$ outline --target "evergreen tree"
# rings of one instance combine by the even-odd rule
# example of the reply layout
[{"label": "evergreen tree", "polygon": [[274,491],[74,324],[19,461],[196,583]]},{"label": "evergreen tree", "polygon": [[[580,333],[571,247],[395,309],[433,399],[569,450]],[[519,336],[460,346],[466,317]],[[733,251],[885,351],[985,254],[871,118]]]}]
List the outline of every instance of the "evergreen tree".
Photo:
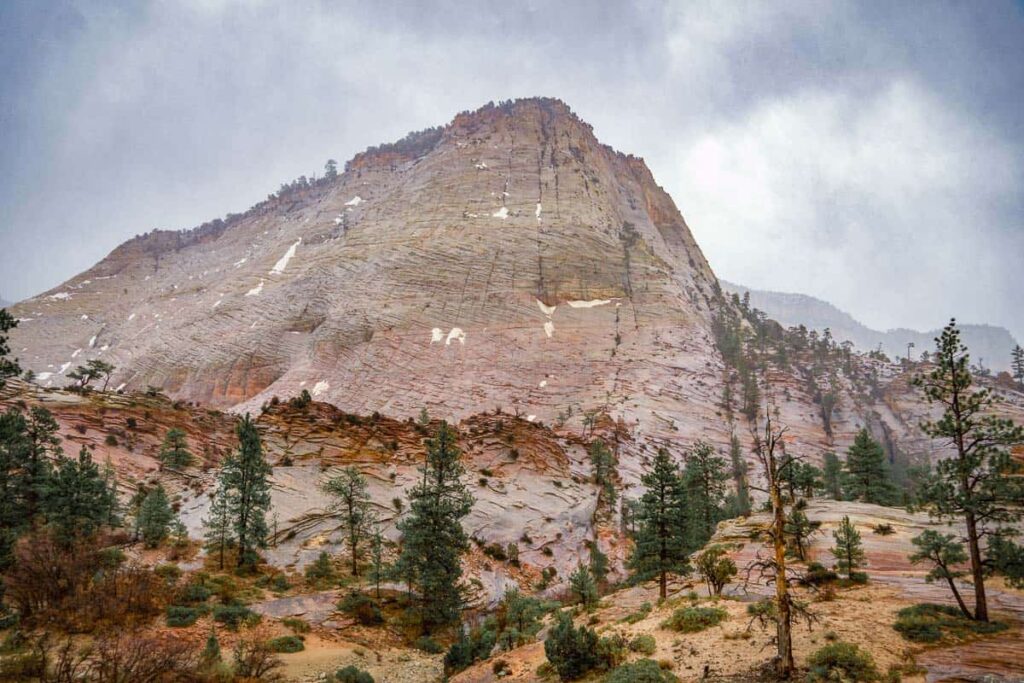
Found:
[{"label": "evergreen tree", "polygon": [[26,458],[21,467],[17,485],[22,494],[25,515],[31,521],[40,510],[40,505],[51,471],[50,459],[62,455],[61,442],[58,432],[59,426],[48,409],[35,405],[28,412],[25,422],[25,436],[27,440]]},{"label": "evergreen tree", "polygon": [[55,469],[47,484],[43,506],[48,523],[53,527],[58,539],[67,544],[78,538],[89,537],[111,518],[113,510],[116,506],[116,495],[104,479],[87,448],[82,446],[77,459],[62,457],[58,458]]},{"label": "evergreen tree", "polygon": [[879,443],[872,438],[866,428],[862,428],[856,435],[854,442],[848,450],[844,475],[844,494],[847,499],[883,505],[891,503],[896,494],[891,482],[884,451]]},{"label": "evergreen tree", "polygon": [[683,473],[683,484],[686,490],[688,517],[688,549],[693,550],[702,547],[712,536],[717,522],[721,519],[729,475],[724,458],[718,456],[711,444],[698,440],[685,456],[685,467]]},{"label": "evergreen tree", "polygon": [[207,639],[203,650],[200,656],[200,662],[203,667],[210,668],[219,664],[222,660],[222,656],[220,646],[215,631],[212,627],[210,633]]},{"label": "evergreen tree", "polygon": [[231,511],[233,507],[230,490],[226,488],[223,476],[218,479],[218,487],[212,495],[209,511],[209,516],[202,520],[204,531],[204,548],[208,554],[217,556],[220,571],[225,569],[225,554],[235,543],[235,536],[234,525]]},{"label": "evergreen tree", "polygon": [[695,557],[695,568],[707,585],[709,595],[720,595],[723,588],[737,573],[736,563],[726,555],[726,547],[715,544]]},{"label": "evergreen tree", "polygon": [[835,545],[831,550],[832,554],[836,557],[838,571],[846,573],[848,579],[852,578],[853,572],[864,563],[865,556],[862,546],[861,537],[859,533],[851,522],[848,516],[845,516],[833,534]]},{"label": "evergreen tree", "polygon": [[920,487],[919,498],[932,514],[938,518],[963,520],[975,596],[974,620],[989,621],[985,583],[988,566],[981,552],[981,540],[984,535],[1006,537],[1017,530],[1013,522],[1021,518],[1020,502],[1024,499],[1024,479],[1018,476],[1022,468],[1010,457],[1009,446],[1024,442],[1024,429],[992,414],[996,399],[988,389],[973,390],[967,348],[960,343],[960,334],[953,320],[938,337],[934,371],[914,380],[923,389],[929,402],[941,405],[944,413],[939,420],[925,422],[921,427],[928,436],[953,445],[955,454],[937,463],[932,474]]},{"label": "evergreen tree", "polygon": [[582,605],[589,610],[596,605],[599,599],[598,590],[592,574],[588,567],[582,564],[578,564],[576,568],[569,578],[570,588],[578,604]]},{"label": "evergreen tree", "polygon": [[323,491],[334,498],[332,512],[340,517],[342,530],[346,533],[350,551],[352,576],[358,576],[358,563],[361,556],[360,545],[369,533],[373,525],[373,516],[370,508],[371,500],[368,492],[366,480],[356,467],[350,465],[339,474],[327,480],[322,486]]},{"label": "evergreen tree", "polygon": [[14,544],[20,534],[27,528],[30,521],[24,501],[24,492],[20,480],[22,464],[27,460],[29,444],[25,434],[26,428],[24,416],[16,409],[12,408],[0,415],[0,575],[8,569],[13,559],[12,554]]},{"label": "evergreen tree", "polygon": [[167,496],[163,486],[159,484],[148,492],[139,509],[138,518],[138,527],[145,546],[149,548],[156,548],[167,538],[174,515]]},{"label": "evergreen tree", "polygon": [[609,559],[601,550],[596,540],[590,543],[589,569],[598,587],[604,586],[606,580],[609,572]]},{"label": "evergreen tree", "polygon": [[1013,376],[1018,382],[1023,389],[1024,387],[1024,348],[1017,344],[1012,351],[1012,370]]},{"label": "evergreen tree", "polygon": [[267,547],[268,529],[265,516],[271,505],[269,477],[272,471],[264,456],[261,441],[256,427],[249,414],[239,421],[236,431],[239,441],[239,450],[226,458],[223,464],[221,476],[224,490],[228,492],[227,498],[239,552],[237,562],[238,567],[254,568],[258,560],[257,550]]},{"label": "evergreen tree", "polygon": [[629,565],[639,579],[658,577],[660,598],[667,597],[667,573],[686,574],[690,572],[686,540],[685,512],[687,507],[686,492],[678,469],[665,449],[659,449],[650,469],[642,475],[641,481],[647,490],[640,500],[636,513],[638,528],[635,548]]},{"label": "evergreen tree", "polygon": [[747,464],[742,455],[740,441],[734,432],[730,437],[730,455],[731,473],[733,478],[735,491],[729,498],[726,506],[730,517],[741,516],[749,516],[752,508],[747,479]]},{"label": "evergreen tree", "polygon": [[615,461],[612,453],[602,439],[596,439],[590,444],[589,453],[592,467],[594,482],[601,487],[603,502],[613,509],[616,502],[616,492],[614,483]]},{"label": "evergreen tree", "polygon": [[806,561],[810,538],[816,533],[821,526],[820,522],[810,520],[806,514],[807,502],[801,498],[792,507],[784,525],[784,532],[790,553],[801,561]]},{"label": "evergreen tree", "polygon": [[368,579],[375,587],[375,593],[378,600],[381,598],[380,587],[381,582],[389,576],[390,570],[384,559],[384,539],[379,525],[375,525],[372,535],[370,537],[370,557],[371,561]]},{"label": "evergreen tree", "polygon": [[842,465],[837,455],[831,451],[827,451],[823,457],[822,486],[825,496],[834,500],[842,500]]},{"label": "evergreen tree", "polygon": [[426,463],[421,470],[423,480],[410,491],[409,514],[397,524],[402,536],[402,546],[395,572],[415,584],[419,591],[417,616],[424,634],[429,634],[434,628],[458,622],[463,601],[461,557],[469,548],[469,540],[460,522],[472,509],[473,497],[462,480],[465,471],[460,459],[462,454],[456,446],[456,432],[443,420],[435,437],[427,441]]},{"label": "evergreen tree", "polygon": [[168,467],[176,469],[182,469],[191,465],[194,459],[187,445],[187,434],[181,429],[172,427],[167,433],[163,442],[159,456],[161,467]]},{"label": "evergreen tree", "polygon": [[9,358],[10,350],[8,339],[9,339],[8,332],[18,326],[18,321],[5,309],[0,309],[0,389],[4,388],[6,378],[15,377],[21,373],[21,369],[16,359]]},{"label": "evergreen tree", "polygon": [[807,462],[797,461],[793,464],[791,475],[791,482],[797,494],[806,498],[810,498],[814,496],[815,491],[822,488],[822,480],[823,474],[821,470]]}]

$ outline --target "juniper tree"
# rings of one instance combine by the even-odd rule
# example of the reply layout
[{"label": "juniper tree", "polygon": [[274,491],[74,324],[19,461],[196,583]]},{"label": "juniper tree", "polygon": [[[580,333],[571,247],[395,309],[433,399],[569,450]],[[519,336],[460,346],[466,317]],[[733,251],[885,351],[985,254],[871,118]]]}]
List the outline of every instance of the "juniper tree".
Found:
[{"label": "juniper tree", "polygon": [[643,579],[657,577],[659,581],[659,594],[661,598],[667,597],[667,574],[672,573],[685,575],[690,571],[687,548],[686,515],[687,501],[686,492],[678,469],[665,449],[659,449],[650,468],[642,475],[641,480],[646,489],[638,504],[635,515],[638,528],[635,547],[629,564],[637,577]]},{"label": "juniper tree", "polygon": [[784,532],[789,550],[793,556],[802,561],[806,561],[810,538],[817,532],[821,525],[819,521],[811,521],[806,514],[807,502],[801,498],[792,507],[786,519],[784,526]]},{"label": "juniper tree", "polygon": [[748,516],[751,511],[751,503],[747,478],[747,464],[742,456],[740,441],[734,432],[730,437],[730,471],[733,479],[735,492],[729,497],[727,508],[731,516]]},{"label": "juniper tree", "polygon": [[599,598],[597,586],[591,572],[587,566],[581,563],[576,568],[569,578],[570,589],[574,595],[577,602],[581,605],[588,609],[597,604]]},{"label": "juniper tree", "polygon": [[[13,559],[13,547],[18,536],[28,527],[30,520],[24,502],[24,490],[20,480],[22,465],[26,461],[29,445],[25,433],[26,429],[24,416],[16,409],[12,408],[0,414],[0,572],[6,571]],[[0,582],[0,594],[2,594],[2,582]]]},{"label": "juniper tree", "polygon": [[991,414],[997,400],[988,389],[973,389],[967,348],[962,343],[954,319],[936,340],[935,368],[928,374],[915,378],[915,384],[923,389],[928,402],[940,404],[944,412],[938,420],[923,422],[922,429],[930,438],[939,439],[953,447],[953,455],[938,462],[931,474],[920,487],[919,498],[932,515],[941,519],[963,520],[965,531],[962,540],[966,542],[975,596],[974,620],[989,621],[985,581],[988,566],[982,555],[981,542],[985,537],[1007,539],[1015,530],[1011,525],[1021,517],[1020,503],[1024,498],[1024,480],[1018,474],[1022,468],[1010,458],[1009,447],[1024,442],[1024,430],[1011,421]]},{"label": "juniper tree", "polygon": [[94,359],[87,362],[87,366],[90,370],[92,374],[96,379],[103,378],[104,382],[101,391],[106,391],[111,376],[116,368],[114,365],[98,359]]},{"label": "juniper tree", "polygon": [[239,440],[239,449],[224,460],[221,475],[224,490],[228,492],[229,511],[238,548],[237,566],[251,568],[258,562],[257,550],[267,547],[268,529],[265,516],[271,505],[269,477],[272,471],[264,456],[262,445],[257,429],[248,413],[237,423],[236,434]]},{"label": "juniper tree", "polygon": [[64,543],[71,543],[76,539],[91,536],[105,523],[112,518],[112,511],[116,506],[116,495],[104,479],[87,448],[82,446],[77,459],[62,457],[58,458],[53,474],[48,480],[43,501],[43,508],[47,521],[53,528],[58,539]]},{"label": "juniper tree", "polygon": [[683,484],[686,490],[688,506],[688,545],[691,550],[703,546],[713,535],[715,526],[721,517],[729,476],[724,458],[719,456],[711,445],[703,441],[697,441],[684,457]]},{"label": "juniper tree", "polygon": [[912,564],[927,562],[932,566],[924,578],[930,583],[939,580],[946,581],[962,613],[968,618],[972,618],[971,613],[964,601],[955,582],[966,573],[954,568],[965,563],[968,559],[962,544],[956,541],[953,534],[942,534],[934,530],[926,530],[911,541],[919,550],[908,557]]},{"label": "juniper tree", "polygon": [[380,588],[381,582],[389,576],[390,570],[385,561],[384,554],[385,547],[383,535],[379,525],[375,525],[369,540],[370,544],[370,566],[368,580],[374,585],[376,597],[379,601],[381,597]]},{"label": "juniper tree", "polygon": [[52,469],[50,459],[63,455],[58,434],[59,426],[48,409],[39,406],[33,406],[28,413],[25,422],[25,437],[27,442],[26,457],[21,466],[17,484],[23,497],[24,512],[29,520],[33,519],[39,510],[41,500]]},{"label": "juniper tree", "polygon": [[603,500],[613,510],[616,502],[616,493],[614,482],[615,461],[612,453],[602,439],[597,439],[592,442],[589,449],[589,455],[592,467],[594,481],[601,489]]},{"label": "juniper tree", "polygon": [[190,465],[194,458],[188,448],[186,432],[179,428],[171,428],[166,434],[158,457],[161,462],[161,467],[169,467],[177,469],[182,469]]},{"label": "juniper tree", "polygon": [[330,510],[341,519],[341,527],[347,537],[351,560],[351,571],[353,576],[358,576],[358,563],[361,556],[360,547],[371,530],[373,523],[372,512],[370,508],[371,500],[368,492],[366,479],[355,466],[350,466],[345,468],[337,475],[323,483],[322,490],[334,499]]},{"label": "juniper tree", "polygon": [[137,523],[145,546],[149,548],[156,548],[168,535],[171,523],[174,518],[174,514],[163,486],[159,484],[148,492],[139,509]]},{"label": "juniper tree", "polygon": [[866,428],[862,428],[855,437],[854,442],[848,449],[843,480],[845,498],[883,505],[891,503],[895,492],[891,482],[884,451],[879,443],[872,438]]},{"label": "juniper tree", "polygon": [[834,500],[843,500],[842,485],[842,465],[837,455],[831,451],[827,451],[823,457],[822,486],[825,496]]},{"label": "juniper tree", "polygon": [[832,534],[836,545],[830,550],[836,558],[839,571],[846,573],[848,579],[852,579],[853,571],[863,564],[865,556],[862,546],[861,537],[859,533],[851,522],[848,516],[844,516],[840,524]]},{"label": "juniper tree", "polygon": [[456,432],[443,420],[434,438],[427,440],[426,462],[421,469],[422,481],[410,491],[409,514],[397,524],[402,536],[402,549],[394,571],[418,589],[418,604],[415,611],[424,634],[429,634],[434,628],[458,622],[463,601],[461,557],[469,548],[469,540],[460,522],[472,509],[473,497],[462,480],[465,470],[460,460],[461,452],[456,446]]},{"label": "juniper tree", "polygon": [[716,544],[711,546],[695,557],[694,565],[697,571],[704,580],[707,586],[709,595],[720,595],[723,588],[737,573],[737,568],[735,562],[727,556],[725,547]]},{"label": "juniper tree", "polygon": [[589,569],[599,589],[605,584],[609,571],[609,558],[601,551],[597,541],[592,541],[590,544]]},{"label": "juniper tree", "polygon": [[218,481],[218,487],[211,497],[209,516],[203,519],[205,549],[208,554],[217,554],[220,571],[225,568],[225,556],[228,549],[232,547],[235,541],[235,533],[231,512],[232,508],[231,493],[226,487],[222,476]]},{"label": "juniper tree", "polygon": [[6,309],[0,309],[0,389],[4,388],[6,379],[10,377],[15,377],[21,373],[21,369],[16,359],[9,358],[10,350],[8,339],[9,339],[8,333],[18,325],[18,320],[11,315]]}]

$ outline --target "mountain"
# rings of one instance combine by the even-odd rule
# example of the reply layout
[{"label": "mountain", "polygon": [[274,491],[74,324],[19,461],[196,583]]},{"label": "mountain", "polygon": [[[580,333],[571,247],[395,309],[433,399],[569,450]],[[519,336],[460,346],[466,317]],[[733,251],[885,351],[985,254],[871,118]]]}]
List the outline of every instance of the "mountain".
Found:
[{"label": "mountain", "polygon": [[[912,357],[917,358],[925,350],[931,351],[934,347],[934,340],[942,331],[937,329],[924,332],[903,328],[882,331],[871,329],[828,302],[803,294],[757,290],[720,280],[723,291],[742,296],[749,291],[751,305],[763,311],[771,318],[788,327],[800,325],[819,331],[829,328],[834,338],[852,342],[857,349],[864,352],[879,349],[892,358],[907,357],[907,343],[913,343]],[[999,326],[971,324],[959,324],[963,340],[970,350],[972,361],[995,371],[1010,370],[1010,351],[1017,343],[1009,331]]]}]

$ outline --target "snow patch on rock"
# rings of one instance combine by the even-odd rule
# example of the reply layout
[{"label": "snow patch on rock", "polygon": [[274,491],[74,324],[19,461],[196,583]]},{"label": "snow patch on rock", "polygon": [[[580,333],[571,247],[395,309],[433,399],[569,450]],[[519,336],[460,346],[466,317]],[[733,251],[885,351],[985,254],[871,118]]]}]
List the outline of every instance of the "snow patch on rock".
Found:
[{"label": "snow patch on rock", "polygon": [[543,313],[549,317],[553,315],[558,305],[553,306],[549,306],[545,304],[542,300],[536,299],[537,303],[542,313]]},{"label": "snow patch on rock", "polygon": [[279,259],[271,270],[269,274],[279,274],[283,273],[289,262],[294,257],[297,248],[301,242],[301,236],[296,242],[292,244],[283,256]]},{"label": "snow patch on rock", "polygon": [[535,215],[538,221],[542,220],[541,219],[542,207],[541,203],[538,202],[536,205]]},{"label": "snow patch on rock", "polygon": [[431,331],[431,344],[435,343],[440,342],[444,339],[444,334],[442,329],[434,327]]},{"label": "snow patch on rock", "polygon": [[357,206],[364,201],[361,197],[357,195],[349,201],[344,204],[347,206]]},{"label": "snow patch on rock", "polygon": [[509,213],[507,207],[502,206],[499,210],[492,214],[492,218],[493,217],[499,218],[503,220],[508,218]]},{"label": "snow patch on rock", "polygon": [[36,375],[36,379],[39,381],[45,381],[52,377],[53,373],[51,372],[41,372]]},{"label": "snow patch on rock", "polygon": [[73,359],[75,358],[81,353],[82,349],[78,348],[72,353],[71,358]]},{"label": "snow patch on rock", "polygon": [[97,335],[93,335],[90,339],[88,343],[89,348],[94,348],[97,339]]},{"label": "snow patch on rock", "polygon": [[464,332],[461,328],[455,327],[450,330],[445,341],[446,346],[450,344],[453,339],[457,339],[460,343],[464,345],[466,336]]},{"label": "snow patch on rock", "polygon": [[596,299],[592,300],[575,300],[566,302],[571,308],[590,308],[605,305],[612,303],[612,300],[606,299]]},{"label": "snow patch on rock", "polygon": [[247,257],[243,257],[243,258],[237,261],[233,264],[235,268],[239,268],[240,267],[247,261]]},{"label": "snow patch on rock", "polygon": [[555,329],[552,321],[546,321],[543,327],[547,337],[552,337]]},{"label": "snow patch on rock", "polygon": [[316,383],[312,391],[312,396],[317,396],[329,390],[329,382],[325,380],[321,380]]},{"label": "snow patch on rock", "polygon": [[245,296],[258,296],[262,292],[264,284],[264,280],[261,278],[258,285],[247,292]]}]

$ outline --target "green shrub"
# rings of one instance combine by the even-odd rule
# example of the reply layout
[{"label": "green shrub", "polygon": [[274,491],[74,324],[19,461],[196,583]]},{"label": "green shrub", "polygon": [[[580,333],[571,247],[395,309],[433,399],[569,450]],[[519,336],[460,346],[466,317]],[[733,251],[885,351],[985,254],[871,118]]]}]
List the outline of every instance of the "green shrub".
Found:
[{"label": "green shrub", "polygon": [[214,620],[225,625],[232,630],[236,629],[241,625],[253,625],[260,622],[261,618],[260,615],[252,611],[243,605],[218,605],[213,608],[213,616]]},{"label": "green shrub", "polygon": [[171,605],[166,608],[166,622],[169,627],[187,627],[192,625],[206,612],[202,608],[189,606],[175,605]]},{"label": "green shrub", "polygon": [[290,629],[297,634],[304,634],[310,632],[311,628],[309,624],[300,618],[292,617],[281,619],[282,626],[283,625]]},{"label": "green shrub", "polygon": [[557,624],[553,627],[544,643],[545,655],[563,681],[578,679],[600,664],[597,653],[598,637],[595,631],[584,626],[574,627],[572,620],[566,613],[559,613]]},{"label": "green shrub", "polygon": [[335,672],[333,680],[339,683],[375,683],[373,677],[367,672],[353,665],[349,665]]},{"label": "green shrub", "polygon": [[363,593],[352,591],[337,604],[338,609],[352,617],[360,624],[369,626],[381,624],[384,620],[382,613],[377,603]]},{"label": "green shrub", "polygon": [[155,566],[153,570],[155,574],[169,583],[174,583],[182,576],[182,570],[175,564],[166,563]]},{"label": "green shrub", "polygon": [[305,577],[307,581],[314,585],[331,584],[337,580],[337,574],[334,568],[330,555],[325,552],[321,552],[313,563],[306,567],[305,572]]},{"label": "green shrub", "polygon": [[829,681],[870,682],[879,680],[879,674],[870,654],[859,649],[857,645],[844,642],[835,642],[821,648],[809,656],[807,662],[810,670],[807,677],[808,682]]},{"label": "green shrub", "polygon": [[452,675],[467,668],[476,661],[487,658],[493,649],[496,641],[495,631],[486,628],[476,629],[467,636],[464,632],[460,632],[460,637],[450,647],[446,653],[444,660],[445,671],[448,676]]},{"label": "green shrub", "polygon": [[267,643],[268,647],[274,652],[279,653],[295,653],[304,650],[304,643],[301,637],[294,635],[287,635],[270,639]]},{"label": "green shrub", "polygon": [[186,604],[197,604],[206,602],[211,597],[212,593],[211,589],[202,583],[188,583],[178,592],[178,602]]},{"label": "green shrub", "polygon": [[663,670],[656,661],[649,659],[641,659],[630,663],[621,665],[615,669],[604,679],[604,683],[675,683],[680,680],[669,671]]},{"label": "green shrub", "polygon": [[677,610],[661,625],[665,628],[687,633],[702,631],[718,624],[727,617],[727,613],[724,609],[712,607],[685,607]]},{"label": "green shrub", "polygon": [[650,614],[652,607],[651,602],[644,602],[640,607],[638,611],[632,613],[623,618],[621,621],[628,624],[634,624],[644,619]]},{"label": "green shrub", "polygon": [[422,636],[412,643],[414,647],[429,654],[439,654],[445,650],[439,643],[428,636]]},{"label": "green shrub", "polygon": [[960,610],[953,606],[924,603],[901,609],[897,614],[897,620],[892,627],[906,639],[915,642],[937,642],[947,635],[956,638],[964,638],[974,634],[988,634],[1005,630],[1007,625],[1000,622],[983,622],[971,620],[964,616]]},{"label": "green shrub", "polygon": [[647,655],[653,655],[657,648],[656,641],[654,637],[648,634],[639,634],[628,644],[631,651]]},{"label": "green shrub", "polygon": [[877,535],[881,535],[885,536],[894,534],[895,531],[892,525],[887,523],[881,523],[873,526],[873,533]]},{"label": "green shrub", "polygon": [[628,651],[628,645],[624,637],[614,633],[613,635],[602,637],[598,640],[596,651],[599,661],[599,668],[606,670],[613,669],[625,661]]},{"label": "green shrub", "polygon": [[818,586],[838,581],[838,575],[834,570],[826,568],[821,564],[817,562],[812,562],[808,564],[807,570],[801,580],[804,585]]}]

